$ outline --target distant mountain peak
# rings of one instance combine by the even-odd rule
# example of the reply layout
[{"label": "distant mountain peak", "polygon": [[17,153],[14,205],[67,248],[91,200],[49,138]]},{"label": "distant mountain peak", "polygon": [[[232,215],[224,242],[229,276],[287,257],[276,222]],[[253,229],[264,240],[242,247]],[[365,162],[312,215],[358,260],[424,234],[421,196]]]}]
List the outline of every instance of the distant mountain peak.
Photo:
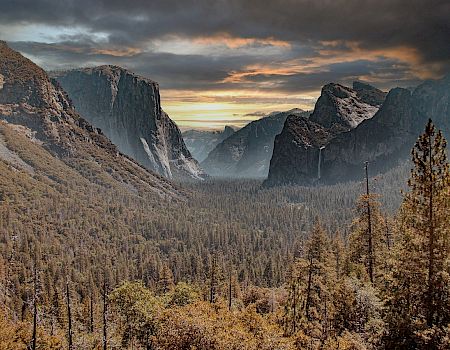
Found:
[{"label": "distant mountain peak", "polygon": [[183,133],[183,138],[187,146],[194,158],[200,162],[206,159],[210,152],[220,143],[235,133],[235,129],[233,127],[226,125],[222,131],[218,130],[211,131],[207,130],[188,130]]},{"label": "distant mountain peak", "polygon": [[233,127],[226,125],[224,128],[223,132],[228,134],[229,133],[234,133],[235,131],[235,129]]},{"label": "distant mountain peak", "polygon": [[292,108],[291,110],[285,111],[273,111],[266,116],[262,118],[274,116],[281,114],[294,114],[299,115],[305,112],[305,111],[299,108]]},{"label": "distant mountain peak", "polygon": [[201,164],[208,173],[213,176],[226,177],[234,177],[259,178],[266,177],[268,172],[270,160],[276,135],[280,133],[288,116],[299,116],[309,114],[309,112],[304,112],[299,109],[294,109],[284,112],[273,112],[262,118],[251,122],[220,143],[210,152],[208,156]]}]

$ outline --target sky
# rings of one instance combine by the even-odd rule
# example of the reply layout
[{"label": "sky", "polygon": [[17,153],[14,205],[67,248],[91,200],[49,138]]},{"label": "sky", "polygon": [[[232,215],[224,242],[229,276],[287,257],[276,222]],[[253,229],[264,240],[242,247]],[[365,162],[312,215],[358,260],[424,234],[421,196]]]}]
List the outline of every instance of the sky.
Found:
[{"label": "sky", "polygon": [[183,128],[221,128],[225,125],[242,126],[273,111],[281,111],[293,108],[312,109],[323,85],[330,82],[349,84],[356,80],[370,83],[384,90],[397,86],[411,87],[424,80],[438,78],[447,73],[450,66],[450,1],[442,0],[177,0],[0,0],[0,38],[47,70],[64,69],[110,64],[120,65],[159,83],[163,109]]}]

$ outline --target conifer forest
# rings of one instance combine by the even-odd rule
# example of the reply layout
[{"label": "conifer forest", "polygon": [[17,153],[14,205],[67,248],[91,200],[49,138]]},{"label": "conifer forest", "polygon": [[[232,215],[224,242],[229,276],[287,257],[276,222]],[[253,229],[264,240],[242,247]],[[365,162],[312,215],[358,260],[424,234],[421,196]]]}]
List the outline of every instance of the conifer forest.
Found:
[{"label": "conifer forest", "polygon": [[450,176],[445,139],[430,121],[412,150],[411,161],[382,176],[345,184],[317,188],[287,187],[265,190],[258,181],[211,180],[204,184],[184,183],[187,200],[154,202],[149,198],[136,198],[120,192],[112,193],[95,187],[82,191],[83,184],[73,181],[66,193],[57,192],[57,185],[30,184],[24,192],[21,177],[2,177],[0,217],[2,309],[0,343],[1,349],[123,349],[449,349],[450,315],[449,252],[448,237],[450,225],[449,206]]}]

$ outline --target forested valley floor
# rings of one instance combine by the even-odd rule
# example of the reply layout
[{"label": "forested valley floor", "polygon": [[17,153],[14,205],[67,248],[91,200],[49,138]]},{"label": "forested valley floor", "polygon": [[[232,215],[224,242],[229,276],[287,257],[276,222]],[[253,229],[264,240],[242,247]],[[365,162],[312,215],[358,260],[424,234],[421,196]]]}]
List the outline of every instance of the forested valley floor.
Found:
[{"label": "forested valley floor", "polygon": [[35,173],[17,172],[4,162],[0,162],[0,304],[0,349],[416,349],[449,349],[450,298],[448,254],[449,173],[444,140],[430,123],[414,149],[412,162],[403,164],[387,173],[370,178],[368,192],[364,178],[364,164],[361,165],[361,181],[331,186],[265,188],[256,180],[208,180],[204,182],[179,184],[186,196],[175,200],[133,195],[129,191],[110,190],[72,175],[60,164],[47,164],[54,172],[51,176],[40,174],[38,165],[51,161],[43,153],[27,154],[16,138],[5,139],[9,147],[34,163]]}]

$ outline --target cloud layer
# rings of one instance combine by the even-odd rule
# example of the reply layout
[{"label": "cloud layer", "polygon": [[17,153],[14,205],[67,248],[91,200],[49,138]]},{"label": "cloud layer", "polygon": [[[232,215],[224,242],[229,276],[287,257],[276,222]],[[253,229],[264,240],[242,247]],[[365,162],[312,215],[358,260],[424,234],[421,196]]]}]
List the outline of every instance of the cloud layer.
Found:
[{"label": "cloud layer", "polygon": [[450,3],[446,0],[366,0],[276,0],[268,2],[257,0],[154,0],[150,1],[96,0],[2,0],[0,4],[0,37],[48,69],[60,69],[109,63],[125,66],[160,82],[168,101],[191,102],[196,98],[202,101],[250,104],[248,110],[262,104],[269,108],[288,97],[287,108],[295,99],[300,106],[310,105],[322,85],[330,81],[345,83],[358,79],[367,81],[385,89],[398,85],[414,85],[423,79],[437,77],[447,72],[450,66]]}]

